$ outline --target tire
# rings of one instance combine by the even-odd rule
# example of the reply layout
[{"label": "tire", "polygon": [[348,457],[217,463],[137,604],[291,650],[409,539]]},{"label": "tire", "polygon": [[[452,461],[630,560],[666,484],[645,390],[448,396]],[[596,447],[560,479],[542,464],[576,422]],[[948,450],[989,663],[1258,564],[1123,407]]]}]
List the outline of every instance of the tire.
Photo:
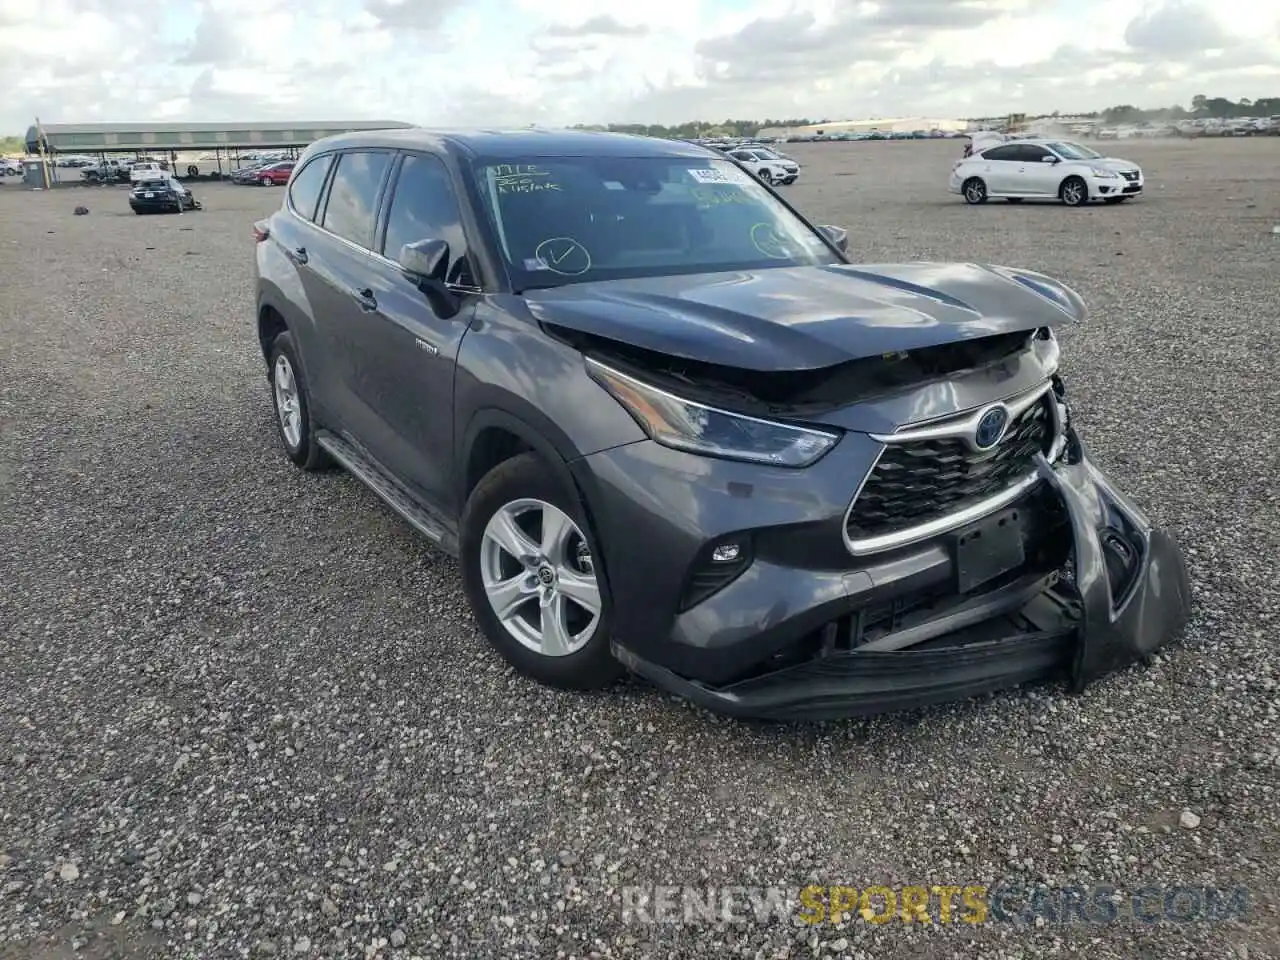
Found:
[{"label": "tire", "polygon": [[274,182],[268,177],[262,177],[259,182],[261,186],[265,187],[269,187],[274,186]]},{"label": "tire", "polygon": [[1060,186],[1059,196],[1064,205],[1078,207],[1087,205],[1089,201],[1088,187],[1084,180],[1077,176],[1066,177]]},{"label": "tire", "polygon": [[[299,361],[297,349],[291,334],[287,331],[277,336],[271,346],[269,376],[278,433],[286,454],[295,465],[306,471],[314,471],[328,467],[332,461],[316,441],[315,430],[311,420],[309,394]],[[282,407],[293,416],[288,418],[282,414]],[[291,423],[286,427],[286,418]],[[285,382],[286,375],[291,384]],[[290,405],[291,399],[297,402]]]},{"label": "tire", "polygon": [[198,166],[193,164],[188,166],[186,171],[188,176],[193,178],[199,176],[199,170]]},{"label": "tire", "polygon": [[765,169],[758,172],[758,176],[761,181],[766,184],[773,184],[773,179],[769,170]]},{"label": "tire", "polygon": [[962,193],[966,202],[971,205],[987,203],[988,195],[984,181],[977,177],[971,177],[965,181],[962,187]]},{"label": "tire", "polygon": [[[601,555],[577,494],[536,454],[522,454],[499,464],[479,482],[467,500],[460,526],[460,559],[464,588],[480,628],[493,647],[518,672],[550,687],[574,690],[602,689],[616,680],[625,672],[610,650],[611,607],[607,582],[597,558]],[[505,582],[513,585],[509,595],[516,600],[504,624],[491,597],[492,584]],[[544,516],[555,517],[569,533],[546,550],[534,539],[546,530],[541,521]],[[546,652],[544,611],[560,624],[558,652]],[[593,612],[553,586],[568,582],[573,576],[576,595],[595,599],[596,608]],[[492,535],[506,526],[509,549],[499,546],[499,538]],[[514,546],[515,535],[521,536],[527,551]]]}]

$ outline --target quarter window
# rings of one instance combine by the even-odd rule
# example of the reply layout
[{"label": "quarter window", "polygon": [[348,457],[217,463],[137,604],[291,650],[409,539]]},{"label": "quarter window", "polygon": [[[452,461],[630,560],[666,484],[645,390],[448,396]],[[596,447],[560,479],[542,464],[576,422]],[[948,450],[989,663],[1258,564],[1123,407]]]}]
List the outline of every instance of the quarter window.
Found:
[{"label": "quarter window", "polygon": [[321,226],[336,235],[362,247],[372,248],[376,207],[383,180],[390,164],[391,155],[385,152],[353,151],[340,155],[325,206]]},{"label": "quarter window", "polygon": [[1019,148],[1015,145],[1005,145],[984,151],[981,155],[983,159],[995,161],[1013,161],[1017,159],[1017,152]]},{"label": "quarter window", "polygon": [[333,159],[333,154],[325,154],[310,161],[295,177],[290,187],[290,201],[298,214],[309,220],[314,219],[318,202],[325,180]]}]

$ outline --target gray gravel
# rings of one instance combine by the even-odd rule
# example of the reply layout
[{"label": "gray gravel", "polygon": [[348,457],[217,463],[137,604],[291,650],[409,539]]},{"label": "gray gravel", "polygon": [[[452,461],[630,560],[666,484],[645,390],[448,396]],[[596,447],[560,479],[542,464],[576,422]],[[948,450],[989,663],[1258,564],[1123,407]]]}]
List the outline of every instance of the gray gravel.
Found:
[{"label": "gray gravel", "polygon": [[[1276,308],[1280,301],[1280,139],[1268,141],[1122,144],[1148,170],[1149,196],[1119,208],[965,207],[943,189],[958,143],[795,145],[806,179],[788,193],[817,219],[849,226],[852,249],[867,260],[959,259],[1024,265],[1062,276],[1089,299],[1092,321],[1066,336],[1068,386],[1097,458],[1188,550],[1198,609],[1187,641],[1074,697],[1052,686],[901,716],[817,726],[771,726],[720,721],[632,681],[600,697],[553,693],[516,677],[479,640],[454,570],[348,476],[302,476],[279,454],[251,323],[251,222],[279,202],[279,190],[200,187],[207,211],[178,217],[132,217],[121,189],[0,193],[0,911],[0,959],[64,957],[1028,957],[1088,953],[1089,958],[1280,957],[1277,898],[1280,759],[1277,450]],[[908,927],[902,924],[810,928],[784,923],[665,927],[622,923],[619,892],[626,884],[991,883],[1011,878],[1056,884],[1248,884],[1254,894],[1244,923]]]}]

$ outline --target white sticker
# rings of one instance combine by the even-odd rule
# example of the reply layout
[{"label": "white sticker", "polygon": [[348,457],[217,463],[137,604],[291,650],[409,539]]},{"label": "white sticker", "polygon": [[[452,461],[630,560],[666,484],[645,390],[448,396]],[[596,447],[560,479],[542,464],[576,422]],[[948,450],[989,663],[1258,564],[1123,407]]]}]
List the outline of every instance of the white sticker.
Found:
[{"label": "white sticker", "polygon": [[692,168],[688,170],[690,176],[699,184],[743,184],[747,179],[735,168],[724,169],[714,168]]},{"label": "white sticker", "polygon": [[622,183],[615,181],[605,181],[603,184],[606,189],[614,191],[622,191],[626,189]]},{"label": "white sticker", "polygon": [[550,270],[549,266],[544,262],[537,258],[527,258],[523,260],[525,270],[532,272]]}]

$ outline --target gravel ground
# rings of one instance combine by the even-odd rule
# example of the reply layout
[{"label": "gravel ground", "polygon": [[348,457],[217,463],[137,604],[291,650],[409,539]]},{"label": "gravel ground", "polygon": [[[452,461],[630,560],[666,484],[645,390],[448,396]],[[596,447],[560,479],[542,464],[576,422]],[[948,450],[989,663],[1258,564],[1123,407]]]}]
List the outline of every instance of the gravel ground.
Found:
[{"label": "gravel ground", "polygon": [[[633,681],[599,697],[550,692],[514,676],[477,636],[454,569],[346,475],[303,476],[280,455],[251,324],[251,222],[280,202],[279,190],[201,187],[208,210],[179,217],[133,217],[119,188],[0,195],[0,957],[648,957],[1030,957],[1080,954],[1103,958],[1280,957],[1280,917],[1271,885],[1280,870],[1277,578],[1275,305],[1280,302],[1280,140],[1119,145],[1148,170],[1149,195],[1130,205],[1076,211],[1048,205],[966,207],[943,186],[959,143],[794,145],[806,174],[787,194],[818,220],[849,226],[852,252],[869,261],[927,258],[1004,262],[1052,272],[1078,287],[1095,311],[1089,323],[1064,337],[1073,404],[1100,463],[1186,547],[1197,607],[1187,641],[1074,697],[1054,685],[870,722],[771,726],[717,720]],[[622,922],[620,891],[627,885],[992,884],[1011,879],[1054,885],[1248,885],[1248,916],[1230,923],[807,925],[782,922],[669,926]]]}]

